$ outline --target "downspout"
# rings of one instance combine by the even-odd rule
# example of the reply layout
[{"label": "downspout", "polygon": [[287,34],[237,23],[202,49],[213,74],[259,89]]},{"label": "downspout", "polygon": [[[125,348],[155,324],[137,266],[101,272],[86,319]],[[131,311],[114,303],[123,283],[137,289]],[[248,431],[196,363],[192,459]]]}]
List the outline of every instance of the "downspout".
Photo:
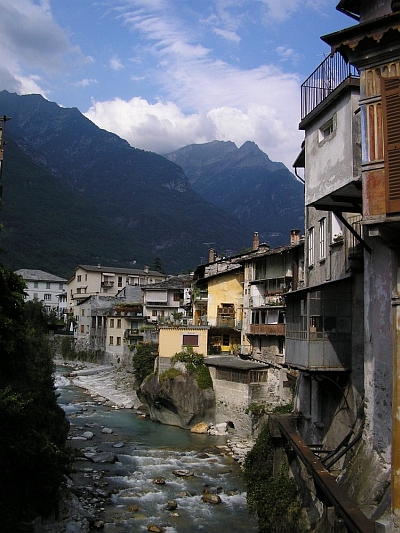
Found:
[{"label": "downspout", "polygon": [[392,311],[392,327],[393,345],[392,349],[393,357],[393,379],[392,418],[392,435],[391,482],[391,493],[393,514],[399,519],[400,513],[400,477],[399,473],[400,469],[400,357],[399,353],[400,345],[400,294],[393,294],[391,299]]}]

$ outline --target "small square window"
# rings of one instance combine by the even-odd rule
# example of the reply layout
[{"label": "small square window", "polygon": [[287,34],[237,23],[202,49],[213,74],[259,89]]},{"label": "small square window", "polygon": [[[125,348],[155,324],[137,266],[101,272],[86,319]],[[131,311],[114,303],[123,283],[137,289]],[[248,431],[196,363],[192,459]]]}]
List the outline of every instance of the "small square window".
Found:
[{"label": "small square window", "polygon": [[182,339],[182,346],[199,346],[199,336],[195,334],[183,334]]}]

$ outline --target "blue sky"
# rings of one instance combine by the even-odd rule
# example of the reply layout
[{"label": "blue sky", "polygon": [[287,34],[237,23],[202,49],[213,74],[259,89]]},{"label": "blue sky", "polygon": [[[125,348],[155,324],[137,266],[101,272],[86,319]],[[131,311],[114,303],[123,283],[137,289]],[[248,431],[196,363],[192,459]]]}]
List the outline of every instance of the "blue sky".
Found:
[{"label": "blue sky", "polygon": [[290,168],[299,150],[303,135],[298,129],[300,102],[300,84],[313,71],[329,52],[329,48],[320,40],[320,36],[353,25],[354,21],[334,9],[339,0],[10,0],[1,0],[0,43],[2,52],[0,66],[0,88],[21,94],[40,93],[48,99],[66,107],[76,107],[99,126],[123,137],[133,146],[163,154],[192,143],[202,143],[216,139],[233,141],[239,146],[248,140],[253,141],[275,161],[282,161]]}]

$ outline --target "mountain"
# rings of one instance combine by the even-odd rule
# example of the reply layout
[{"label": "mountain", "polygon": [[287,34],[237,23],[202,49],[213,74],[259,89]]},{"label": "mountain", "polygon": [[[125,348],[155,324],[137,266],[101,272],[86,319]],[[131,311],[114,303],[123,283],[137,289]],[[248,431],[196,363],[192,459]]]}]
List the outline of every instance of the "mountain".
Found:
[{"label": "mountain", "polygon": [[238,218],[244,226],[259,232],[260,239],[275,247],[288,243],[290,229],[304,229],[304,187],[281,162],[272,162],[269,158],[255,143],[248,141],[239,148],[232,142],[214,141],[209,143],[189,145],[165,156],[166,158],[182,167],[192,186],[203,198]]},{"label": "mountain", "polygon": [[233,250],[238,252],[251,243],[253,229],[245,228],[235,217],[203,199],[199,193],[194,191],[181,167],[159,155],[134,148],[117,136],[99,128],[86,118],[76,109],[63,108],[39,95],[20,95],[0,91],[0,114],[13,117],[6,123],[3,177],[3,203],[0,218],[4,228],[0,236],[1,255],[0,260],[7,268],[37,268],[68,277],[79,262],[131,267],[136,260],[136,267],[151,266],[157,258],[161,259],[165,272],[174,273],[196,267],[207,254],[207,243],[212,243],[216,251]]}]

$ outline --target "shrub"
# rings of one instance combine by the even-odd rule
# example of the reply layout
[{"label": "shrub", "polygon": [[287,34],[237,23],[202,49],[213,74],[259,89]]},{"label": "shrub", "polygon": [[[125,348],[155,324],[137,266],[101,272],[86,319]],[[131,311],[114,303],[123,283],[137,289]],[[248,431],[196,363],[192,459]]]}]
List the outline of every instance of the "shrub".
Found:
[{"label": "shrub", "polygon": [[252,450],[247,454],[244,464],[244,478],[247,485],[247,502],[249,510],[257,515],[258,519],[259,533],[296,533],[298,529],[298,521],[301,510],[298,499],[298,491],[296,483],[288,474],[287,463],[283,461],[276,476],[273,475],[274,450],[268,429],[266,425],[261,432]]},{"label": "shrub", "polygon": [[193,374],[200,389],[204,390],[213,387],[212,380],[208,367],[204,363],[204,356],[195,352],[192,347],[189,347],[184,351],[176,353],[172,359],[172,363],[179,362],[183,363],[186,369],[189,373]]},{"label": "shrub", "polygon": [[132,361],[133,370],[136,378],[139,383],[142,383],[145,378],[154,371],[154,364],[155,360],[158,355],[158,344],[153,342],[149,342],[147,343],[142,343],[137,345],[136,354],[133,356]]},{"label": "shrub", "polygon": [[162,382],[167,379],[173,379],[178,376],[183,374],[182,373],[181,371],[177,369],[172,367],[161,373],[159,377],[159,381]]}]

